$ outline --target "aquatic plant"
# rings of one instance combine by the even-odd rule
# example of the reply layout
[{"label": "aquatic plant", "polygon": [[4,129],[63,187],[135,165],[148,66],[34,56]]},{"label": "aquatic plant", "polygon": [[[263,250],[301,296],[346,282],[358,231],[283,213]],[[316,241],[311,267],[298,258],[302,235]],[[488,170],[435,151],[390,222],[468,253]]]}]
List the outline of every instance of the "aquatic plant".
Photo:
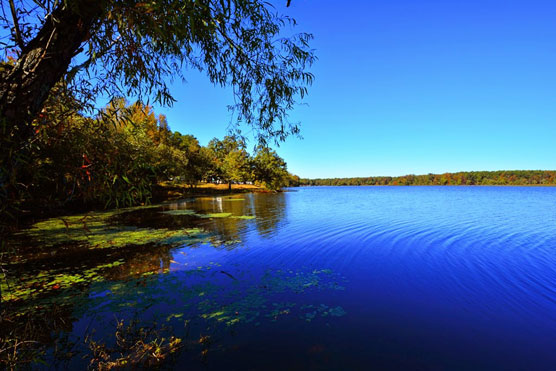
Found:
[{"label": "aquatic plant", "polygon": [[[182,324],[192,320],[197,336],[211,336],[252,326],[269,325],[285,318],[302,323],[342,316],[346,312],[340,307],[334,307],[331,303],[302,306],[315,299],[311,294],[318,290],[341,290],[342,277],[327,269],[275,270],[269,269],[248,277],[241,271],[229,266],[221,268],[219,262],[199,263],[194,251],[204,256],[202,249],[221,244],[241,242],[230,238],[223,238],[217,243],[218,235],[210,235],[200,228],[188,227],[198,225],[235,225],[234,220],[249,220],[256,217],[249,215],[233,215],[225,212],[201,214],[192,210],[160,210],[133,215],[133,209],[77,215],[40,221],[20,233],[21,240],[31,242],[28,249],[29,261],[21,260],[12,265],[7,279],[2,281],[2,300],[9,305],[10,317],[14,322],[23,325],[27,318],[47,319],[52,308],[63,305],[67,313],[49,332],[54,339],[71,332],[64,324],[70,324],[77,318],[91,318],[102,335],[100,340],[87,338],[88,350],[81,350],[81,356],[87,356],[93,368],[136,367],[156,366],[159,359],[164,359],[172,347],[181,347],[182,333],[170,333],[174,338],[164,337],[145,338],[140,344],[126,339],[127,351],[107,341],[105,336],[114,334],[113,325],[108,324],[108,317],[117,312],[119,318],[139,318],[182,328]],[[172,225],[189,226],[176,230],[165,228],[145,228],[152,216]],[[171,247],[196,242],[209,242],[175,252]],[[41,340],[40,349],[49,349],[53,342]],[[205,355],[212,340],[195,345],[203,348]],[[193,218],[223,220],[208,223]],[[147,361],[145,351],[154,356]],[[19,337],[24,341],[34,338]],[[117,336],[124,337],[122,329]],[[80,260],[76,267],[76,255]]]},{"label": "aquatic plant", "polygon": [[159,365],[172,354],[176,353],[182,346],[182,339],[172,336],[167,339],[161,336],[161,330],[154,324],[148,328],[139,326],[137,322],[133,321],[126,326],[123,319],[117,322],[117,327],[114,336],[116,341],[114,347],[109,347],[103,342],[93,340],[91,336],[87,336],[84,340],[90,351],[89,357],[90,361],[89,366],[94,369],[105,370],[110,370],[116,368],[139,368],[154,367]]},{"label": "aquatic plant", "polygon": [[300,315],[300,319],[307,321],[305,322],[310,322],[318,317],[318,316],[323,317],[341,317],[347,314],[345,310],[340,306],[330,307],[325,304],[315,305],[309,304],[311,305],[305,305],[301,307],[301,310],[305,312],[304,314]]},{"label": "aquatic plant", "polygon": [[0,338],[0,365],[10,370],[15,370],[31,364],[39,362],[44,352],[42,347],[37,346],[38,342],[31,340],[23,340],[12,337],[7,338]]},{"label": "aquatic plant", "polygon": [[343,287],[337,283],[342,280],[341,277],[337,277],[334,275],[332,270],[326,269],[314,270],[309,272],[288,270],[267,271],[262,278],[262,284],[266,287],[272,288],[273,291],[278,292],[289,292],[302,293],[310,288],[343,290]]},{"label": "aquatic plant", "polygon": [[[317,270],[267,270],[258,277],[247,277],[240,271],[222,270],[219,263],[212,262],[208,264],[165,274],[145,272],[124,281],[111,281],[106,279],[106,269],[118,270],[126,266],[120,260],[83,270],[81,274],[59,274],[49,277],[49,272],[44,272],[39,279],[44,279],[46,292],[18,292],[19,298],[29,304],[26,311],[19,315],[22,319],[32,316],[49,316],[48,306],[63,302],[69,309],[69,314],[75,318],[91,318],[102,335],[99,341],[90,336],[85,339],[86,349],[79,352],[90,361],[91,367],[108,369],[116,367],[153,367],[183,346],[181,332],[165,331],[162,337],[161,326],[156,327],[151,334],[147,334],[137,323],[133,323],[135,333],[127,331],[122,321],[118,322],[115,345],[107,340],[107,335],[114,334],[113,325],[106,314],[117,313],[119,318],[134,318],[139,314],[154,310],[152,319],[141,318],[152,323],[163,323],[181,328],[192,320],[195,324],[196,336],[208,336],[204,331],[209,328],[214,334],[232,327],[237,331],[245,326],[259,326],[264,323],[270,324],[287,318],[304,322],[340,317],[347,314],[342,307],[310,302],[316,290],[341,290],[340,282],[345,282],[344,278],[327,269]],[[194,345],[206,353],[211,341],[207,340]],[[56,295],[41,299],[49,290]],[[82,285],[86,285],[87,291],[74,290]],[[11,317],[16,321],[17,317],[13,311]],[[153,308],[165,308],[161,312]],[[120,340],[124,348],[117,344]],[[46,346],[37,344],[38,348]]]},{"label": "aquatic plant", "polygon": [[233,215],[231,214],[233,213],[221,212],[223,213],[218,213],[200,214],[193,214],[196,216],[200,218],[227,218]]},{"label": "aquatic plant", "polygon": [[195,211],[194,210],[184,209],[182,210],[170,210],[162,211],[161,213],[169,215],[179,216],[186,215],[196,215]]},{"label": "aquatic plant", "polygon": [[117,225],[110,223],[110,218],[122,212],[120,211],[110,211],[93,213],[83,215],[52,218],[36,223],[29,229],[22,231],[23,236],[30,237],[40,242],[42,246],[53,246],[70,243],[84,244],[91,248],[98,249],[120,247],[131,245],[160,244],[158,245],[179,245],[191,242],[198,242],[204,232],[198,228],[190,228],[178,230],[171,230],[164,228],[139,228],[132,226]]},{"label": "aquatic plant", "polygon": [[247,215],[243,215],[241,216],[232,216],[229,218],[235,219],[246,220],[250,220],[255,219],[255,216]]},{"label": "aquatic plant", "polygon": [[333,308],[323,304],[316,306],[300,306],[295,310],[297,304],[293,302],[275,302],[271,304],[271,299],[280,294],[302,293],[308,290],[322,290],[327,289],[344,290],[337,282],[346,280],[342,277],[334,274],[330,269],[308,271],[295,271],[267,270],[259,282],[249,285],[242,290],[229,292],[227,303],[215,298],[207,298],[200,302],[197,309],[203,319],[215,321],[230,326],[242,323],[252,323],[259,325],[261,319],[267,318],[274,322],[280,318],[297,312],[302,319],[310,321],[318,316],[323,317],[341,317],[347,313],[339,306]]},{"label": "aquatic plant", "polygon": [[106,269],[118,266],[124,264],[123,258],[111,263],[102,264],[95,267],[81,271],[76,270],[74,273],[63,273],[56,270],[50,270],[42,271],[34,276],[24,276],[12,281],[4,280],[1,282],[2,288],[2,301],[6,302],[19,301],[25,301],[36,298],[44,294],[67,289],[80,284],[102,281],[101,272]]},{"label": "aquatic plant", "polygon": [[210,218],[226,218],[235,219],[248,220],[255,219],[255,216],[247,215],[231,215],[233,214],[228,212],[214,213],[210,213],[206,214],[198,213],[193,210],[185,209],[181,210],[170,210],[162,211],[161,213],[169,215],[178,216],[193,216],[199,218],[205,219]]}]

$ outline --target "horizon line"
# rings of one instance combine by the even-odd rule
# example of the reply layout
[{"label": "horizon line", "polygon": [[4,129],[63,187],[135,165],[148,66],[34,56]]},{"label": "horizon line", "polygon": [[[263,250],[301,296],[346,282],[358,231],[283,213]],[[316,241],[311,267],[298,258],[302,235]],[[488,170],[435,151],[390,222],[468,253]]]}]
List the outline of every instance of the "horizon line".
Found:
[{"label": "horizon line", "polygon": [[379,175],[357,176],[328,177],[314,177],[312,178],[299,176],[300,179],[308,179],[312,180],[317,179],[342,179],[365,178],[396,178],[410,176],[416,176],[439,175],[450,174],[469,173],[473,173],[486,172],[490,173],[501,172],[521,172],[525,171],[534,172],[556,172],[556,169],[515,169],[511,170],[503,169],[498,170],[472,170],[466,171],[466,170],[451,172],[452,171],[437,173],[433,173],[417,174],[411,173],[400,175]]}]

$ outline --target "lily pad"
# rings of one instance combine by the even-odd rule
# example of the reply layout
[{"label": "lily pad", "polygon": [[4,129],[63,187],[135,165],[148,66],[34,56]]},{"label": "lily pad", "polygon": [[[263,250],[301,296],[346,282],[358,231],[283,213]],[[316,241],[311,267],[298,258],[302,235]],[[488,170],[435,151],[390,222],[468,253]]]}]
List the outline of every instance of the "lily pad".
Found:
[{"label": "lily pad", "polygon": [[22,234],[41,242],[43,246],[49,247],[67,243],[80,243],[95,249],[122,247],[128,245],[162,244],[173,245],[181,245],[190,241],[197,242],[202,232],[199,228],[177,230],[145,228],[140,228],[129,226],[112,225],[109,220],[111,216],[116,215],[118,211],[111,212],[93,213],[83,215],[53,218],[36,223],[29,229],[23,231]]},{"label": "lily pad", "polygon": [[184,215],[196,215],[194,210],[185,209],[183,210],[170,210],[162,211],[161,213],[169,215],[181,216]]},{"label": "lily pad", "polygon": [[195,216],[202,218],[226,218],[231,216],[233,214],[229,213],[221,212],[223,213],[218,213],[200,214],[195,214]]}]

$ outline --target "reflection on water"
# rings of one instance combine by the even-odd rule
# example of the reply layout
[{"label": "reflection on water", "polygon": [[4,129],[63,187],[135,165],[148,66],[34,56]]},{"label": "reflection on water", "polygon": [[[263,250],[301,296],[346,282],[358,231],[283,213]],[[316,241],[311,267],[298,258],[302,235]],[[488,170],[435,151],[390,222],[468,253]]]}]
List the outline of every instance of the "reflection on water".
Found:
[{"label": "reflection on water", "polygon": [[264,238],[269,238],[279,230],[277,229],[286,222],[286,214],[287,210],[286,205],[287,195],[283,193],[275,195],[268,195],[264,194],[253,197],[253,203],[252,203],[255,213],[258,217],[255,223],[259,235]]},{"label": "reflection on water", "polygon": [[14,339],[39,342],[43,360],[61,367],[85,368],[91,352],[83,342],[85,336],[102,342],[113,338],[117,319],[136,320],[139,325],[155,326],[166,339],[173,335],[183,340],[181,351],[172,356],[171,365],[188,364],[191,368],[366,369],[550,369],[556,362],[553,350],[556,339],[556,189],[511,187],[318,187],[277,194],[249,194],[191,199],[157,206],[46,221],[13,238],[2,284],[3,316],[0,347],[12,346]]},{"label": "reflection on water", "polygon": [[[45,348],[48,362],[57,362],[60,348],[72,357],[64,357],[63,362],[79,366],[77,354],[87,354],[87,349],[75,345],[90,336],[90,325],[104,337],[110,336],[115,327],[112,318],[140,318],[141,323],[168,322],[173,319],[202,320],[189,326],[187,335],[196,331],[198,337],[215,323],[226,327],[253,322],[259,327],[261,319],[277,318],[291,312],[296,302],[270,303],[270,298],[286,291],[302,292],[312,288],[322,289],[328,285],[321,276],[332,277],[332,272],[287,272],[266,270],[262,276],[250,271],[249,275],[233,266],[222,269],[221,252],[244,246],[242,239],[252,230],[256,214],[266,218],[265,222],[255,224],[267,234],[284,216],[284,198],[270,195],[243,195],[190,199],[155,207],[144,207],[104,213],[96,213],[51,219],[37,223],[13,238],[5,264],[7,268],[2,279],[2,320],[0,349],[4,356],[19,346],[20,350],[19,361],[23,363],[41,358]],[[342,308],[330,308],[322,303],[321,314],[342,314]],[[172,329],[171,335],[183,335],[183,331]],[[0,358],[4,365],[9,365],[7,358]],[[40,344],[33,348],[23,344]],[[89,320],[86,330],[81,326]],[[340,287],[336,282],[330,288]]]},{"label": "reflection on water", "polygon": [[[203,214],[221,214],[230,213],[234,216],[257,216],[254,219],[256,228],[260,237],[269,237],[278,230],[280,223],[285,223],[286,211],[286,194],[280,193],[278,194],[252,194],[230,197],[205,197],[189,200],[183,200],[166,206],[170,210],[195,210]],[[229,218],[215,218],[202,222],[202,226],[210,230],[225,241],[229,241],[242,240],[240,234],[246,231],[248,225],[244,223],[238,223]],[[183,218],[177,218],[172,222],[177,223],[189,223],[194,218],[192,215],[191,219]]]}]

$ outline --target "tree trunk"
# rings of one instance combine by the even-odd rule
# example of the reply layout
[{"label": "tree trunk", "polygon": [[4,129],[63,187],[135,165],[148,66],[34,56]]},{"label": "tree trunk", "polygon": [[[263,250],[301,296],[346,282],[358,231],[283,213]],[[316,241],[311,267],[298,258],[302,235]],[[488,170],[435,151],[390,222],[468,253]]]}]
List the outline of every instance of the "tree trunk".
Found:
[{"label": "tree trunk", "polygon": [[0,223],[13,212],[10,205],[19,197],[18,170],[27,165],[27,148],[34,133],[31,122],[39,114],[50,91],[62,78],[66,73],[73,57],[78,53],[81,46],[89,37],[91,28],[101,19],[104,7],[102,0],[73,0],[60,2],[58,6],[47,18],[35,37],[22,48],[19,58],[13,66],[6,63],[0,66],[0,201],[3,205],[0,209]]},{"label": "tree trunk", "polygon": [[230,193],[232,190],[232,182],[231,181],[228,183],[229,186],[228,189]]},{"label": "tree trunk", "polygon": [[14,66],[7,66],[0,74],[0,119],[4,127],[2,135],[6,135],[16,141],[24,141],[34,135],[30,123],[40,111],[51,89],[66,73],[72,59],[77,53],[82,44],[89,36],[89,31],[102,14],[102,1],[78,0],[79,1],[63,2],[53,11],[35,37],[25,45],[18,60]]}]

